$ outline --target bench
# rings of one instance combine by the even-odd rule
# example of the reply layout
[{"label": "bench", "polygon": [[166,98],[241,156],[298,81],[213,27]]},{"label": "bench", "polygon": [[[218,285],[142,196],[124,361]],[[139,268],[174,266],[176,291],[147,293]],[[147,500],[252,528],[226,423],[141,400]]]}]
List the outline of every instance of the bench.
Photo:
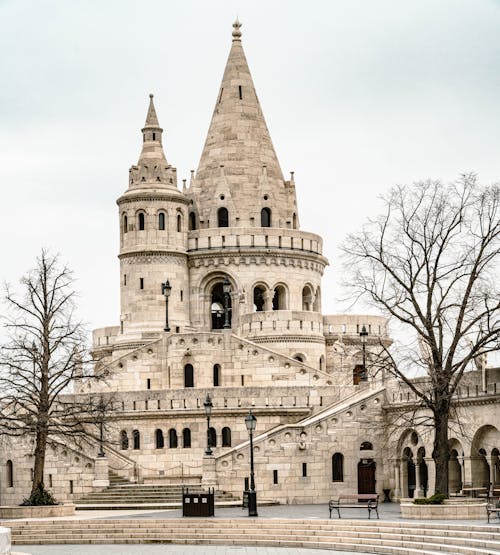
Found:
[{"label": "bench", "polygon": [[498,519],[499,517],[500,519],[500,507],[494,504],[487,504],[486,508],[487,510],[487,515],[488,523],[490,523],[490,515],[493,513],[495,513]]},{"label": "bench", "polygon": [[341,519],[340,509],[367,509],[369,520],[371,517],[371,510],[375,511],[377,515],[377,519],[379,519],[378,507],[379,495],[377,494],[340,494],[337,499],[333,499],[329,501],[329,508],[330,518],[332,518],[332,511],[336,510],[338,514],[338,518]]}]

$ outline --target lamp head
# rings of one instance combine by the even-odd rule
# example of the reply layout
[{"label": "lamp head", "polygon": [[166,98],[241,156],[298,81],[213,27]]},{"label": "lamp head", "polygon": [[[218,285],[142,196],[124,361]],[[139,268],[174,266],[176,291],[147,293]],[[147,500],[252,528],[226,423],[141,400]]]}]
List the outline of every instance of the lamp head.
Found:
[{"label": "lamp head", "polygon": [[362,343],[366,343],[367,341],[368,332],[367,331],[365,325],[363,325],[360,333],[359,333],[361,340]]},{"label": "lamp head", "polygon": [[245,424],[248,431],[251,432],[255,431],[256,427],[256,424],[257,420],[250,409],[248,414],[245,418]]},{"label": "lamp head", "polygon": [[162,283],[162,294],[166,296],[167,297],[169,297],[171,292],[172,287],[171,286],[168,279],[167,280],[165,283]]},{"label": "lamp head", "polygon": [[207,394],[207,396],[203,404],[204,404],[205,412],[208,417],[211,415],[211,412],[213,405],[212,401],[209,394]]}]

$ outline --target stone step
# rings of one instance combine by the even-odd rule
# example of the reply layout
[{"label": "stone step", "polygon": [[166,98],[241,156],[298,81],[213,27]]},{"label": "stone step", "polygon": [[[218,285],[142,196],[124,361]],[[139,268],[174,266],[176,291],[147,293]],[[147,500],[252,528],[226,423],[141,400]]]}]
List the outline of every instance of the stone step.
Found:
[{"label": "stone step", "polygon": [[252,545],[313,548],[335,547],[334,549],[400,555],[419,554],[490,555],[500,555],[500,528],[493,526],[431,524],[423,530],[422,523],[347,521],[317,520],[299,521],[280,519],[267,520],[251,519],[168,519],[114,520],[105,519],[97,521],[90,520],[46,521],[11,521],[13,543],[17,545],[57,543],[163,543],[229,545]]}]

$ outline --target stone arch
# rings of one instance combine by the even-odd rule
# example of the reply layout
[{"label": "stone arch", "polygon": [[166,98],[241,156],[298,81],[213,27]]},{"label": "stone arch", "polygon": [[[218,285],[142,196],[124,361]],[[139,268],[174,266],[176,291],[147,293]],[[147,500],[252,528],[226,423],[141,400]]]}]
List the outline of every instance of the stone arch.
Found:
[{"label": "stone arch", "polygon": [[120,435],[120,448],[123,450],[127,450],[129,447],[129,442],[128,435],[126,430],[121,430]]},{"label": "stone arch", "polygon": [[272,310],[288,310],[288,289],[287,285],[281,282],[275,285],[273,289]]},{"label": "stone arch", "polygon": [[449,475],[449,493],[458,493],[462,490],[463,484],[463,469],[462,465],[463,455],[463,448],[460,442],[456,439],[453,438],[449,440],[450,452],[450,457],[448,465]]},{"label": "stone arch", "polygon": [[306,357],[304,353],[296,353],[291,357],[295,360],[301,363],[305,363],[306,361]]},{"label": "stone arch", "polygon": [[491,482],[491,489],[500,488],[500,478],[498,474],[499,467],[498,454],[500,447],[500,431],[496,426],[489,424],[479,428],[474,435],[471,445],[471,470],[472,486],[486,488],[490,489]]},{"label": "stone arch", "polygon": [[[238,288],[234,278],[229,274],[218,271],[209,274],[203,277],[198,288],[201,294],[200,300],[202,305],[200,311],[203,316],[203,324],[206,328],[213,329],[222,329],[224,321],[224,311],[222,286],[225,276],[230,281],[231,291],[229,298],[229,319],[231,327],[237,324],[237,317],[238,303],[232,303],[238,291]],[[219,318],[219,323],[220,327],[214,327],[215,318]]]},{"label": "stone arch", "polygon": [[313,288],[311,284],[305,284],[302,289],[302,311],[312,311],[314,306],[314,299]]},{"label": "stone arch", "polygon": [[268,310],[269,287],[263,282],[259,281],[252,286],[252,303],[254,312],[259,312]]}]

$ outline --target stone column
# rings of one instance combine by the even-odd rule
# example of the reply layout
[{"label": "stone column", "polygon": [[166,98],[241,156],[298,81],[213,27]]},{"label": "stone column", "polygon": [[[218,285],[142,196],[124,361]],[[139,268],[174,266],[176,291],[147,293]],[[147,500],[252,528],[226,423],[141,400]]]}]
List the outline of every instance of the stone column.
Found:
[{"label": "stone column", "polygon": [[471,457],[465,457],[464,455],[463,460],[463,487],[467,484],[472,485],[473,480],[472,478],[472,474],[473,458]]},{"label": "stone column", "polygon": [[203,458],[202,469],[202,480],[201,484],[203,489],[208,490],[208,488],[212,487],[216,488],[217,486],[216,466],[215,457],[212,455],[207,455],[205,454]]},{"label": "stone column", "polygon": [[435,478],[435,463],[433,457],[425,457],[425,461],[427,465],[428,473],[428,488],[427,495],[428,497],[432,496],[435,492],[435,487],[436,483]]},{"label": "stone column", "polygon": [[418,497],[419,498],[424,497],[424,493],[422,488],[421,479],[420,473],[421,465],[418,461],[415,465],[415,490],[414,497]]},{"label": "stone column", "polygon": [[110,482],[109,483],[108,460],[106,457],[98,457],[95,461],[95,477],[92,483],[92,487],[102,487],[104,488],[109,486]]},{"label": "stone column", "polygon": [[394,472],[395,482],[394,497],[397,501],[401,498],[401,491],[400,474],[400,470],[399,461],[395,460],[397,461],[394,464]]}]

